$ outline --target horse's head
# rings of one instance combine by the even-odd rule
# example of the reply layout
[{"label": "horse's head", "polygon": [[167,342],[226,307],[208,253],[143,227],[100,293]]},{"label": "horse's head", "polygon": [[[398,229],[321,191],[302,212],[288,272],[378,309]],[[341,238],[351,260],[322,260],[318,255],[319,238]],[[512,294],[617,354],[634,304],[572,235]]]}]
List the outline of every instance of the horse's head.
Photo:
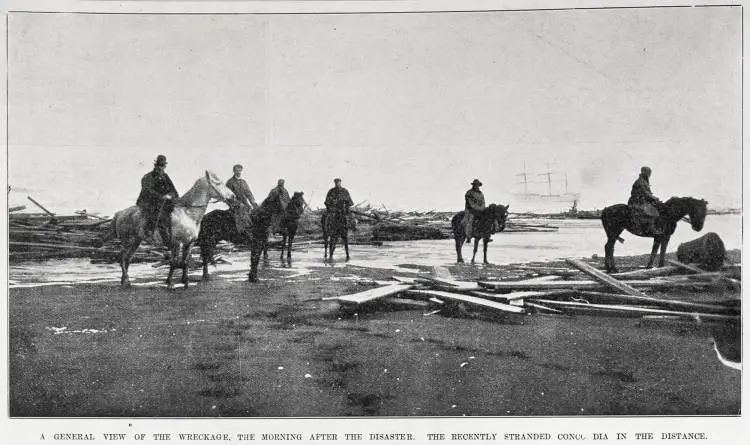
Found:
[{"label": "horse's head", "polygon": [[217,175],[207,170],[206,170],[205,174],[205,178],[209,186],[209,198],[227,202],[231,201],[236,198],[233,192],[229,189],[226,186],[218,177]]},{"label": "horse's head", "polygon": [[707,213],[707,201],[700,199],[701,200],[691,198],[690,203],[691,204],[688,213],[690,221],[691,226],[694,231],[701,231],[703,227]]},{"label": "horse's head", "polygon": [[508,211],[509,205],[505,205],[489,204],[488,208],[496,225],[496,231],[500,232],[504,230],[508,215]]}]

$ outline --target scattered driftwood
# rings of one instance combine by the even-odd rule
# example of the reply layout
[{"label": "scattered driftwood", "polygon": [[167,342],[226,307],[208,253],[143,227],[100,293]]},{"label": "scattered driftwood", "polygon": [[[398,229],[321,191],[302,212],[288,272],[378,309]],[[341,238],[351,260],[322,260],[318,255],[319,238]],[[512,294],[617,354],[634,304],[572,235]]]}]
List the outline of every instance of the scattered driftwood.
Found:
[{"label": "scattered driftwood", "polygon": [[739,322],[741,306],[731,299],[712,302],[701,302],[664,298],[644,294],[647,289],[706,288],[726,277],[716,272],[706,272],[694,266],[673,262],[674,266],[651,270],[641,270],[619,274],[627,278],[636,277],[641,279],[620,280],[597,270],[580,260],[567,260],[576,270],[562,268],[567,276],[584,273],[597,280],[564,279],[555,274],[517,281],[507,280],[470,282],[454,279],[445,267],[434,268],[430,277],[412,277],[396,276],[385,286],[352,295],[326,298],[340,301],[348,307],[363,305],[381,298],[390,304],[426,309],[435,308],[430,314],[435,314],[446,308],[469,308],[492,313],[523,316],[530,313],[561,315],[582,315],[616,317],[647,317],[652,321],[676,320],[684,323],[707,322]]},{"label": "scattered driftwood", "polygon": [[574,259],[567,259],[566,262],[572,265],[593,278],[615,289],[630,295],[645,297],[645,295],[631,286],[619,281],[587,264],[580,260]]}]

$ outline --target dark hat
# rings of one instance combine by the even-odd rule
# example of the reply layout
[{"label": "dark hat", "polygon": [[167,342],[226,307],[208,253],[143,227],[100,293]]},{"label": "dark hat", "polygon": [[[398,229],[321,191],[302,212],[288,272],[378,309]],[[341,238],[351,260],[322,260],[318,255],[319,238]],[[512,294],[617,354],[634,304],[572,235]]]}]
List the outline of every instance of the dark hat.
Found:
[{"label": "dark hat", "polygon": [[646,166],[642,166],[644,167],[641,167],[641,171],[642,173],[646,173],[646,172],[650,173],[651,171],[650,167]]},{"label": "dark hat", "polygon": [[340,178],[336,178],[335,177],[334,182],[341,182],[341,179]]},{"label": "dark hat", "polygon": [[163,155],[158,155],[156,159],[155,164],[157,166],[166,166],[167,164],[167,160],[165,156]]},{"label": "dark hat", "polygon": [[477,179],[474,179],[471,184],[472,186],[474,185],[481,186],[483,185],[482,182]]}]

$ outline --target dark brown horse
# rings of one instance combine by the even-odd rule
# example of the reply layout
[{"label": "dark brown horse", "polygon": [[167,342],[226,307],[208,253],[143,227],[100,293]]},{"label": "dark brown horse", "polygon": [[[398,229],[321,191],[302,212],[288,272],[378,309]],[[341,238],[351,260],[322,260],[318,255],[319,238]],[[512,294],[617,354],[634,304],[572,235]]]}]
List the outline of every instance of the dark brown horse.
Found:
[{"label": "dark brown horse", "polygon": [[[487,249],[490,238],[493,233],[503,231],[508,215],[508,205],[504,206],[495,204],[491,204],[475,216],[472,229],[472,238],[475,239],[471,263],[475,264],[475,258],[478,248],[479,239],[483,239],[484,255],[484,264],[489,264],[487,258]],[[463,263],[462,250],[462,246],[466,240],[464,218],[465,212],[462,211],[453,216],[451,223],[456,245],[457,259],[457,263]]]},{"label": "dark brown horse", "polygon": [[[284,252],[287,252],[287,262],[290,267],[292,262],[291,255],[292,247],[295,236],[299,226],[299,220],[306,206],[303,196],[304,192],[294,192],[286,209],[279,220],[279,224],[274,231],[282,235],[281,250],[280,260],[284,265]],[[269,248],[267,242],[264,251],[264,258],[268,257],[267,249]]]},{"label": "dark brown horse", "polygon": [[258,208],[252,210],[246,206],[234,206],[229,210],[215,210],[205,216],[198,238],[203,264],[203,280],[209,280],[208,263],[215,264],[213,252],[218,241],[225,240],[238,244],[249,245],[251,253],[251,263],[248,278],[250,282],[257,282],[257,271],[261,255],[267,243],[268,231],[274,215],[281,212],[281,206],[278,198],[271,200],[267,198]]},{"label": "dark brown horse", "polygon": [[614,260],[614,251],[615,241],[625,242],[619,235],[625,230],[637,236],[646,237],[654,239],[651,255],[647,267],[652,268],[658,250],[661,248],[659,263],[659,267],[664,267],[665,253],[671,236],[676,229],[678,221],[687,216],[694,231],[702,231],[707,211],[707,201],[688,197],[673,197],[658,206],[659,214],[656,225],[661,233],[657,235],[650,233],[644,233],[633,220],[631,209],[627,204],[618,204],[604,208],[601,215],[602,224],[607,235],[607,242],[605,246],[605,267],[608,272],[617,272]]},{"label": "dark brown horse", "polygon": [[324,258],[332,260],[334,251],[336,246],[337,240],[340,236],[345,249],[347,262],[350,258],[348,244],[348,216],[345,208],[342,207],[337,209],[328,209],[323,215],[321,219],[321,225],[323,230],[324,244]]}]

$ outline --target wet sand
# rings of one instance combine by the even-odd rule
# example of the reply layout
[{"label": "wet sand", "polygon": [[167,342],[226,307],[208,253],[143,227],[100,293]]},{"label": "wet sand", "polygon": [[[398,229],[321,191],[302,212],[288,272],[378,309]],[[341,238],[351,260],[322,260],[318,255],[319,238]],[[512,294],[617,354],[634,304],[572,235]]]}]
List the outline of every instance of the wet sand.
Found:
[{"label": "wet sand", "polygon": [[[279,268],[261,269],[261,283],[231,281],[214,272],[213,280],[170,292],[158,284],[124,289],[113,283],[46,286],[10,289],[10,416],[150,416],[255,416],[274,417],[359,416],[678,415],[739,414],[741,373],[719,363],[706,326],[674,325],[622,318],[530,314],[507,318],[474,312],[431,313],[429,308],[375,304],[354,313],[321,298],[374,288],[367,280],[388,280],[394,270],[346,266],[313,268],[312,273],[294,278]],[[459,278],[474,279],[507,274],[509,266],[451,266],[450,271]],[[701,301],[708,296],[692,294],[676,296]],[[636,263],[620,258],[623,266]]]}]

